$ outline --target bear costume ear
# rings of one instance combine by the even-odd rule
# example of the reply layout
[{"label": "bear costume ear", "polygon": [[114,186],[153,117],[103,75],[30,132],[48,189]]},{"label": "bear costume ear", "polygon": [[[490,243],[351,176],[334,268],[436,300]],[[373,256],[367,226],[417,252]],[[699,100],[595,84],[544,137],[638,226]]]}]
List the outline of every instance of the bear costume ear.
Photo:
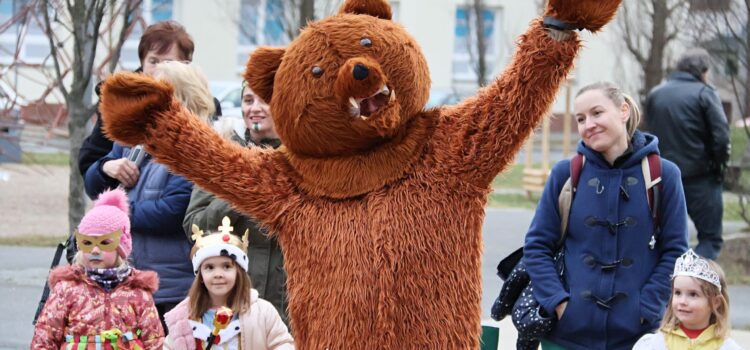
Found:
[{"label": "bear costume ear", "polygon": [[274,80],[276,72],[280,65],[286,50],[283,48],[260,47],[253,52],[246,66],[244,78],[253,92],[267,103],[270,103],[272,98]]},{"label": "bear costume ear", "polygon": [[387,1],[383,0],[346,0],[340,9],[338,14],[355,14],[368,15],[387,20],[391,20],[392,18],[391,6]]}]

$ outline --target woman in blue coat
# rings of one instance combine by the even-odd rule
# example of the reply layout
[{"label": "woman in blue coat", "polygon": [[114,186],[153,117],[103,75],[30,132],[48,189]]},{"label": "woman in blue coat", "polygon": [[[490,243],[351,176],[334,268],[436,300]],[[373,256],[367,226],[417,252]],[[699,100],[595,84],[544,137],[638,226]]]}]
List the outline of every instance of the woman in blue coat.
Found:
[{"label": "woman in blue coat", "polygon": [[679,169],[672,162],[662,159],[657,207],[659,222],[655,226],[651,215],[641,162],[650,154],[659,152],[657,137],[636,130],[641,116],[636,104],[618,88],[608,83],[597,83],[583,88],[575,99],[575,117],[581,139],[577,150],[585,159],[571,208],[564,250],[565,282],[559,279],[553,259],[561,233],[558,197],[565,182],[570,176],[570,161],[562,161],[553,168],[525,240],[524,257],[533,286],[534,296],[548,315],[557,315],[558,321],[554,329],[542,342],[543,349],[630,349],[640,336],[657,328],[670,294],[670,276],[675,261],[687,248],[687,216]]}]

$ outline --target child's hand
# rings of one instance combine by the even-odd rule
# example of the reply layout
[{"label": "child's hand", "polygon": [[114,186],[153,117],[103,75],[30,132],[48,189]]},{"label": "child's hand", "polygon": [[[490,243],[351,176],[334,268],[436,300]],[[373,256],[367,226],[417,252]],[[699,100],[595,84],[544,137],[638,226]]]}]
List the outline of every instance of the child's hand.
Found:
[{"label": "child's hand", "polygon": [[558,320],[561,319],[561,318],[564,313],[568,303],[568,301],[563,301],[565,302],[560,303],[555,309],[557,316]]}]

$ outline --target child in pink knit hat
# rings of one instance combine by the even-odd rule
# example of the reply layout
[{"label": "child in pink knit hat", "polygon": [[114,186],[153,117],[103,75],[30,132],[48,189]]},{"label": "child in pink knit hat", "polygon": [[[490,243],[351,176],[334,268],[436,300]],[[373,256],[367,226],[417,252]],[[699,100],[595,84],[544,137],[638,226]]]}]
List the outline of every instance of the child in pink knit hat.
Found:
[{"label": "child in pink knit hat", "polygon": [[155,272],[138,270],[130,266],[127,259],[131,251],[131,242],[128,197],[122,189],[114,189],[101,194],[90,211],[84,216],[75,233],[78,250],[73,265],[58,267],[50,272],[49,283],[52,291],[36,324],[31,349],[90,348],[104,348],[104,344],[125,350],[148,349],[162,349],[164,334],[152,296],[158,287],[158,278]]}]

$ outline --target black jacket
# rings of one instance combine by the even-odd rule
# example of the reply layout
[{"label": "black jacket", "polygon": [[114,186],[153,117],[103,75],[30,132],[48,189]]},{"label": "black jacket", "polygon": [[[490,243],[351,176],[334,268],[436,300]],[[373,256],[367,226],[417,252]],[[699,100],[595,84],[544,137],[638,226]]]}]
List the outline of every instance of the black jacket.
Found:
[{"label": "black jacket", "polygon": [[649,94],[646,102],[645,115],[646,126],[649,131],[658,137],[661,156],[676,163],[680,169],[683,179],[710,174],[720,176],[729,157],[730,143],[728,122],[723,110],[721,102],[715,90],[689,73],[677,70],[669,76],[666,82],[654,88]]},{"label": "black jacket", "polygon": [[[108,154],[112,150],[113,142],[106,137],[102,129],[101,114],[97,105],[97,120],[90,135],[84,140],[81,146],[78,157],[78,164],[79,170],[82,176],[85,176],[88,169],[92,164]],[[222,116],[220,102],[214,97],[215,110],[215,116]],[[100,93],[101,81],[95,88],[96,95],[100,97]],[[139,68],[136,72],[140,72]]]}]

